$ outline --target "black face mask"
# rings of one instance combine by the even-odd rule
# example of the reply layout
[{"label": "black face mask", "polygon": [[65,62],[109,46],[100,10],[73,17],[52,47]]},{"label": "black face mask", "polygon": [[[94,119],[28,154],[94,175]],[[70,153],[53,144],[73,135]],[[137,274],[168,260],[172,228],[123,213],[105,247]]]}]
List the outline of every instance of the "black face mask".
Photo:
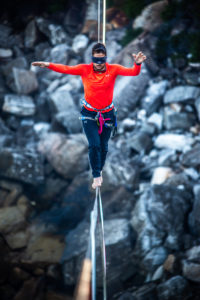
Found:
[{"label": "black face mask", "polygon": [[92,62],[98,64],[102,64],[106,62],[107,58],[107,56],[101,57],[96,57],[92,56]]}]

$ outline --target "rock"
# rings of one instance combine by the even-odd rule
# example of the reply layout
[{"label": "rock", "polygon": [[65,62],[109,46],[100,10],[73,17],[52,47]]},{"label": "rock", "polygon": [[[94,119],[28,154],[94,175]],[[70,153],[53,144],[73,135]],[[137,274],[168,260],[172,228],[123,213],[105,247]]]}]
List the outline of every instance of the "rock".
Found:
[{"label": "rock", "polygon": [[167,272],[173,273],[174,271],[176,258],[173,254],[169,254],[167,258],[163,265],[164,270],[169,271]]},{"label": "rock", "polygon": [[162,283],[157,286],[158,299],[161,300],[177,300],[188,299],[184,297],[187,297],[189,294],[189,285],[186,279],[183,277],[179,275],[177,275]]},{"label": "rock", "polygon": [[71,92],[69,92],[65,90],[58,90],[58,88],[55,92],[50,95],[49,96],[51,102],[50,103],[51,107],[53,111],[58,113],[61,112],[66,112],[70,109],[71,111],[75,110],[76,107],[75,106],[74,101],[70,93]]},{"label": "rock", "polygon": [[193,113],[181,112],[176,112],[168,107],[165,107],[164,110],[164,123],[165,127],[169,130],[178,129],[186,130],[188,129],[195,124],[196,119]]},{"label": "rock", "polygon": [[107,9],[106,14],[107,22],[112,25],[112,28],[123,28],[128,25],[129,21],[127,16],[124,12],[124,11],[119,9],[119,8],[113,6]]},{"label": "rock", "polygon": [[198,97],[195,101],[195,106],[197,113],[198,119],[200,122],[200,97]]},{"label": "rock", "polygon": [[[136,272],[133,265],[130,260],[124,259],[122,262],[122,257],[126,258],[130,256],[132,247],[131,244],[131,239],[129,227],[127,219],[112,219],[104,222],[105,240],[106,247],[107,273],[107,283],[109,294],[109,296],[113,295],[114,291],[118,290],[118,287],[121,286],[120,282],[120,278],[125,277],[127,272],[130,274]],[[75,281],[80,271],[80,265],[79,263],[84,256],[87,248],[87,243],[85,242],[88,238],[89,230],[89,224],[85,222],[82,222],[73,230],[66,236],[66,247],[63,256],[62,260],[64,264],[64,268],[65,282],[71,284]],[[99,241],[99,237],[97,234],[97,286],[101,285],[102,281],[101,256],[100,246]],[[128,260],[130,262],[127,264]],[[118,286],[115,284],[118,283]]]},{"label": "rock", "polygon": [[[49,200],[50,205],[52,201],[53,197],[57,197],[58,192],[62,191],[62,204],[50,211],[45,211],[41,213],[39,219],[44,223],[48,225],[53,225],[59,233],[61,233],[64,235],[77,226],[77,224],[81,222],[85,216],[92,209],[90,200],[91,196],[91,193],[89,189],[88,170],[75,177],[71,184],[65,184],[61,185],[58,180],[52,180],[48,183],[60,185],[57,187],[52,186],[51,189],[47,187],[48,189],[45,194],[40,195],[40,199]],[[47,205],[48,204],[46,200]]]},{"label": "rock", "polygon": [[36,108],[34,103],[32,97],[28,96],[11,94],[6,94],[4,97],[4,101],[3,108],[2,106],[3,111],[7,112],[20,116],[30,116],[35,114]]},{"label": "rock", "polygon": [[200,222],[199,218],[200,208],[200,185],[195,185],[193,189],[194,191],[194,196],[195,196],[193,205],[192,210],[189,215],[188,222],[191,233],[196,236],[200,237]]},{"label": "rock", "polygon": [[167,256],[167,250],[163,247],[155,247],[144,257],[143,262],[144,265],[147,271],[148,269],[150,272],[155,271],[157,267],[163,264]]},{"label": "rock", "polygon": [[58,236],[48,235],[43,234],[35,237],[34,234],[30,240],[29,240],[27,248],[24,255],[21,258],[21,262],[26,263],[59,263],[64,249],[65,244],[62,240],[62,237]]},{"label": "rock", "polygon": [[43,160],[41,156],[37,153],[29,150],[25,150],[21,148],[15,148],[5,148],[1,149],[0,156],[0,175],[9,178],[19,180],[23,182],[29,183],[34,185],[43,182],[44,178],[43,169],[43,163],[42,165]]},{"label": "rock", "polygon": [[38,37],[37,26],[36,28],[35,20],[31,20],[26,27],[25,30],[24,44],[26,48],[30,48],[30,49],[34,47],[37,41]]},{"label": "rock", "polygon": [[126,33],[126,29],[124,28],[115,28],[117,29],[110,30],[106,33],[106,37],[107,41],[111,41],[112,40],[116,41],[120,41],[125,37]]},{"label": "rock", "polygon": [[184,135],[178,134],[169,133],[165,133],[157,136],[157,137],[155,140],[155,146],[158,148],[166,148],[174,150],[183,151],[184,151],[193,144],[194,141],[192,137]]},{"label": "rock", "polygon": [[163,184],[169,176],[170,177],[173,173],[173,172],[171,168],[167,167],[158,167],[154,169],[153,175],[151,181],[152,186],[154,184]]},{"label": "rock", "polygon": [[62,64],[67,64],[68,59],[69,57],[69,53],[70,47],[64,43],[62,44],[57,45],[51,49],[50,54],[51,61],[55,63]]},{"label": "rock", "polygon": [[20,94],[28,94],[38,89],[38,82],[35,74],[33,71],[29,71],[13,67],[13,81],[12,85],[9,85],[12,90]]},{"label": "rock", "polygon": [[[149,190],[147,187],[146,189],[140,197],[135,206],[132,212],[131,224],[133,228],[133,230],[137,232],[137,238],[136,245],[134,249],[134,255],[136,260],[143,260],[144,258],[153,248],[158,247],[162,245],[162,240],[164,236],[164,232],[160,230],[157,230],[153,225],[150,218],[149,213],[147,210],[147,201],[149,201]],[[142,271],[144,267],[142,264],[140,267],[142,273]],[[150,264],[147,269],[151,268]],[[147,271],[146,269],[145,274]]]},{"label": "rock", "polygon": [[19,231],[15,233],[10,233],[8,236],[7,234],[5,238],[8,244],[11,249],[18,249],[22,248],[26,246],[28,241],[28,236],[26,231]]},{"label": "rock", "polygon": [[182,154],[181,161],[182,164],[189,167],[198,167],[200,163],[200,143],[196,143],[192,149]]},{"label": "rock", "polygon": [[13,68],[23,69],[27,69],[28,68],[28,64],[26,59],[23,57],[17,57],[9,62],[5,65],[1,66],[1,69],[3,74],[6,78],[6,79],[8,86],[13,79]]},{"label": "rock", "polygon": [[4,24],[0,24],[0,43],[1,47],[6,47],[4,48],[8,47],[8,43],[9,37],[12,31],[12,28],[9,26]]},{"label": "rock", "polygon": [[[116,81],[114,93],[114,102],[116,106],[118,109],[118,119],[120,120],[127,116],[129,112],[135,109],[144,93],[144,91],[149,80],[149,76],[143,65],[142,68],[141,73],[137,76],[125,76],[121,77]],[[122,101],[123,98],[123,103]]]},{"label": "rock", "polygon": [[133,297],[133,300],[155,300],[156,298],[156,285],[153,283],[146,283],[146,284],[138,289],[137,290],[136,292],[132,293]]},{"label": "rock", "polygon": [[159,2],[152,3],[145,7],[140,15],[137,17],[136,18],[133,23],[133,29],[141,28],[146,31],[151,32],[153,31],[163,23],[161,16],[162,11],[164,10],[168,3],[167,1],[157,1]]},{"label": "rock", "polygon": [[200,94],[200,88],[191,86],[184,85],[186,86],[177,86],[167,91],[164,96],[164,102],[165,104],[177,102],[186,102],[190,100],[194,100],[197,99]]},{"label": "rock", "polygon": [[77,34],[73,40],[72,49],[75,53],[80,54],[84,53],[83,52],[87,47],[89,40],[87,36],[83,34],[79,34],[78,36]]},{"label": "rock", "polygon": [[[38,44],[34,47],[35,52],[35,56],[38,61],[51,61],[51,50],[50,46],[48,42],[42,42]],[[42,72],[46,70],[47,69],[43,69],[37,68],[37,72]]]},{"label": "rock", "polygon": [[81,120],[78,119],[80,115],[81,114],[77,111],[69,111],[71,110],[65,112],[61,112],[55,115],[55,118],[57,122],[61,124],[66,128],[66,132],[69,134],[73,134],[82,132]]},{"label": "rock", "polygon": [[143,153],[143,154],[147,152],[151,149],[152,145],[152,141],[150,136],[144,132],[140,132],[135,134],[131,137],[130,136],[129,143],[130,147],[139,153]]},{"label": "rock", "polygon": [[200,263],[199,259],[200,255],[200,248],[199,246],[195,246],[186,251],[186,259],[182,259],[183,274],[186,278],[195,282],[200,282]]},{"label": "rock", "polygon": [[50,130],[50,124],[46,122],[37,122],[39,123],[35,123],[33,127],[33,128],[39,139],[41,139],[41,136],[44,134],[48,133]]},{"label": "rock", "polygon": [[2,197],[0,197],[0,206],[9,206],[15,204],[16,200],[20,194],[21,194],[23,189],[21,185],[16,183],[14,183],[4,180],[0,180],[0,188],[3,193],[4,196]]},{"label": "rock", "polygon": [[159,266],[155,272],[152,277],[152,281],[155,281],[161,279],[163,276],[163,272],[164,274],[163,270],[163,266],[161,266],[163,265]]},{"label": "rock", "polygon": [[30,279],[25,281],[20,289],[18,293],[15,293],[15,298],[14,296],[13,300],[19,300],[23,299],[32,298],[35,296],[33,295],[37,295],[37,298],[40,299],[44,298],[44,294],[43,290],[40,285],[41,285],[41,279],[39,278],[32,278]]},{"label": "rock", "polygon": [[163,116],[161,114],[157,113],[152,113],[154,114],[151,114],[147,120],[148,121],[147,123],[149,126],[149,122],[151,124],[154,124],[158,130],[161,130],[163,125]]},{"label": "rock", "polygon": [[198,72],[190,71],[188,71],[184,73],[183,76],[186,81],[186,83],[192,85],[192,86],[196,86],[200,85],[200,73]]},{"label": "rock", "polygon": [[66,15],[63,22],[63,26],[66,31],[66,32],[70,34],[70,36],[73,35],[77,34],[80,32],[83,25],[83,20],[85,17],[85,3],[83,2],[77,2],[77,3],[69,6],[66,12]]},{"label": "rock", "polygon": [[157,111],[158,109],[162,104],[162,96],[163,96],[168,85],[168,80],[161,80],[163,81],[152,83],[150,86],[147,90],[146,95],[142,100],[142,107],[145,109],[147,116],[151,115],[152,113]]},{"label": "rock", "polygon": [[36,22],[37,26],[41,32],[45,34],[49,39],[49,40],[53,46],[57,46],[55,45],[60,44],[64,43],[68,44],[72,41],[71,40],[67,34],[62,27],[63,26],[53,24],[41,17],[37,17],[39,18],[36,18]]},{"label": "rock", "polygon": [[11,58],[13,54],[13,51],[10,49],[8,49],[0,48],[0,60],[5,60]]},{"label": "rock", "polygon": [[74,176],[86,170],[88,166],[87,151],[87,142],[85,136],[82,134],[72,134],[67,137],[63,134],[52,133],[48,133],[44,135],[38,144],[38,151],[44,155],[55,170],[65,178],[70,179],[74,178]]},{"label": "rock", "polygon": [[17,230],[21,228],[25,225],[25,220],[24,215],[19,209],[17,206],[10,206],[12,207],[8,207],[0,208],[0,231],[4,234],[6,234]]}]

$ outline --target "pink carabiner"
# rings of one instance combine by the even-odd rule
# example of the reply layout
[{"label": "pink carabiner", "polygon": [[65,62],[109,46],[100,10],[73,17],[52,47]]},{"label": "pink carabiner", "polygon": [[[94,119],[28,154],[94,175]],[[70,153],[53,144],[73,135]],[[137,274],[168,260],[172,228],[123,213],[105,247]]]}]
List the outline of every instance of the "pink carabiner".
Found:
[{"label": "pink carabiner", "polygon": [[106,120],[110,120],[110,118],[108,118],[104,119],[100,111],[99,115],[100,113],[99,118],[99,123],[100,127],[98,131],[99,134],[101,134],[103,129],[103,126]]}]

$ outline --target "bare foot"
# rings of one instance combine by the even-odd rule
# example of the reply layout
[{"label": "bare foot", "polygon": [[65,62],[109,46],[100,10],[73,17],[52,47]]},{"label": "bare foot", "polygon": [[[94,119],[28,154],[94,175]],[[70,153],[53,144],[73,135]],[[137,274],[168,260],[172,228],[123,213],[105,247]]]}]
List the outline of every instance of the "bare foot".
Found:
[{"label": "bare foot", "polygon": [[99,186],[101,186],[101,177],[95,177],[97,178],[93,178],[92,188],[95,189]]}]

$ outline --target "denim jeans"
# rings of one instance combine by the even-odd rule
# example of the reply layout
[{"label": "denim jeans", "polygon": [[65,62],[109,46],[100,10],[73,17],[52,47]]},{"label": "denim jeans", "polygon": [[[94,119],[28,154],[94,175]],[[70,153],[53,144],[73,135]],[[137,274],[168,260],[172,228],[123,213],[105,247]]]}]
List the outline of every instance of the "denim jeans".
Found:
[{"label": "denim jeans", "polygon": [[[112,129],[112,127],[107,127],[103,126],[103,130],[101,134],[98,133],[99,126],[98,126],[96,121],[85,119],[86,120],[82,120],[83,129],[88,141],[89,159],[93,177],[100,177],[100,173],[105,163],[106,157],[108,150],[108,142],[111,135]],[[84,116],[88,116],[93,118],[96,116],[97,112],[88,110],[83,106],[82,105],[81,111],[81,115]],[[112,120],[107,120],[106,123],[113,123],[114,121],[114,109],[113,109],[108,112],[102,113],[103,117],[105,118],[109,118]]]}]

